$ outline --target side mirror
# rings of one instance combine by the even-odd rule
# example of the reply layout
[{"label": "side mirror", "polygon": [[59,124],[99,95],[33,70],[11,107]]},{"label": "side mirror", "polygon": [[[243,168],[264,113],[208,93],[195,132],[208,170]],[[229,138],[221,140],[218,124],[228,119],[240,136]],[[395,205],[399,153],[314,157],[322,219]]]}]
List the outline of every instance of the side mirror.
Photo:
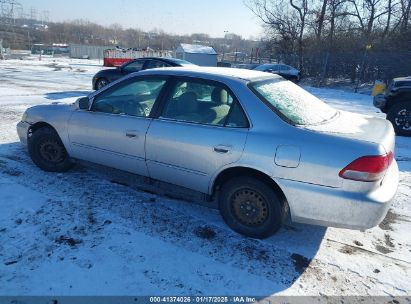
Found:
[{"label": "side mirror", "polygon": [[76,103],[75,103],[78,109],[83,110],[88,110],[89,108],[89,98],[87,97],[84,97],[77,99]]}]

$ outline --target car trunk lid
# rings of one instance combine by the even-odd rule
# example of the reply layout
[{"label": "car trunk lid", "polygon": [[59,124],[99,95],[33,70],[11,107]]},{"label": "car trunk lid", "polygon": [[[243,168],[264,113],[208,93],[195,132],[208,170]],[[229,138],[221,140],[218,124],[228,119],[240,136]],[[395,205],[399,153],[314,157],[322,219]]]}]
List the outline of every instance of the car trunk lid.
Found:
[{"label": "car trunk lid", "polygon": [[364,141],[377,144],[384,149],[380,154],[387,154],[394,151],[395,145],[395,134],[391,123],[386,120],[380,118],[369,116],[343,111],[339,111],[336,117],[324,123],[316,125],[304,126],[305,129],[307,129],[318,132],[330,134],[335,136],[354,139],[355,140]]}]

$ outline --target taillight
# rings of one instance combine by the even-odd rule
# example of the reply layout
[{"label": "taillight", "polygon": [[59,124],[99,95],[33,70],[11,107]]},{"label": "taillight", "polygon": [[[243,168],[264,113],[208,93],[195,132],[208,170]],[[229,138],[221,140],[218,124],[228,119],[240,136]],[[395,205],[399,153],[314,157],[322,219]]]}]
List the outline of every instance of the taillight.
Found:
[{"label": "taillight", "polygon": [[391,151],[389,154],[378,156],[367,156],[361,157],[355,160],[348,165],[340,171],[339,176],[345,179],[348,179],[358,181],[370,182],[380,180],[384,175],[386,171],[392,163],[394,155]]}]

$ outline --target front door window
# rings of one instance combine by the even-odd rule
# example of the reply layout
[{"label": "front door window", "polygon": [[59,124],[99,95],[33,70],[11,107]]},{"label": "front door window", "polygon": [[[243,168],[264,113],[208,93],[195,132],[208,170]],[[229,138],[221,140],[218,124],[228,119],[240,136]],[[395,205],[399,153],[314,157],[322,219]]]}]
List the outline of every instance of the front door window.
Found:
[{"label": "front door window", "polygon": [[163,79],[140,79],[136,80],[132,80],[124,84],[105,91],[98,95],[94,100],[91,111],[113,114],[119,114],[142,117],[148,117],[158,96],[166,81]]}]

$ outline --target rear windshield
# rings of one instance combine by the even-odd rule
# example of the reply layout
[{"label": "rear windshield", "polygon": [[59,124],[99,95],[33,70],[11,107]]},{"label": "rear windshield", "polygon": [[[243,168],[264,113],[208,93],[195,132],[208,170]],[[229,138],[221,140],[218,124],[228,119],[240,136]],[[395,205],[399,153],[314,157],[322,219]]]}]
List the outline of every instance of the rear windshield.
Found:
[{"label": "rear windshield", "polygon": [[315,125],[323,123],[331,119],[338,114],[337,110],[329,106],[319,99],[292,82],[276,79],[270,79],[270,80],[254,82],[249,84],[250,88],[255,92],[258,97],[275,111],[280,113],[284,117],[293,124],[298,125]]}]

